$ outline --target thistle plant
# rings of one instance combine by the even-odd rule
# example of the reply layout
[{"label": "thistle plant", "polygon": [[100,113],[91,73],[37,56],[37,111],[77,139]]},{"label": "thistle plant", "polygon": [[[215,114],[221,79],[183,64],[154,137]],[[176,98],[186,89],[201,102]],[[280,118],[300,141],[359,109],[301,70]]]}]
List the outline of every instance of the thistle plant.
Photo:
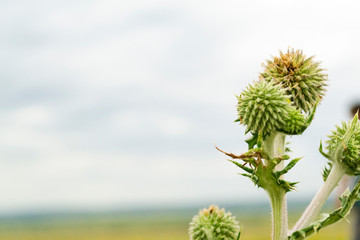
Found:
[{"label": "thistle plant", "polygon": [[[322,99],[325,93],[328,79],[324,69],[320,67],[320,63],[313,61],[314,57],[306,57],[301,50],[289,49],[286,53],[280,52],[280,56],[267,61],[264,65],[264,71],[259,74],[259,79],[251,84],[237,96],[238,122],[246,127],[245,133],[251,136],[245,141],[248,145],[247,152],[240,154],[229,153],[215,147],[221,152],[230,157],[229,161],[243,170],[242,175],[250,179],[256,186],[265,190],[269,197],[272,210],[272,240],[279,240],[291,239],[292,240],[305,239],[325,227],[335,223],[344,218],[350,211],[355,201],[359,200],[360,190],[360,182],[353,189],[345,191],[340,198],[342,206],[319,220],[319,214],[326,200],[344,175],[356,176],[360,174],[360,123],[357,113],[350,122],[344,122],[329,135],[324,151],[321,141],[319,150],[326,159],[328,167],[323,172],[324,182],[300,218],[290,231],[288,224],[286,193],[293,191],[297,183],[285,180],[285,176],[302,158],[292,158],[287,154],[289,150],[286,146],[286,137],[290,135],[301,135],[311,123],[315,115],[316,107]],[[190,239],[195,240],[223,239],[230,240],[239,239],[240,235],[238,224],[228,211],[212,206],[199,212],[193,219],[190,225]]]}]

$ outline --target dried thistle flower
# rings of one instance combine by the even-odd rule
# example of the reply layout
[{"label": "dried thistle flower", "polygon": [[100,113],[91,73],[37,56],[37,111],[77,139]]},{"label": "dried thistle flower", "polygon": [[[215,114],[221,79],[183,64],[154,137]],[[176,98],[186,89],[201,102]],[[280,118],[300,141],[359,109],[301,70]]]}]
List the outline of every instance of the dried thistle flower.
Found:
[{"label": "dried thistle flower", "polygon": [[301,50],[288,49],[287,53],[280,52],[280,57],[275,57],[271,60],[267,60],[267,64],[264,64],[265,69],[263,73],[260,74],[260,80],[264,80],[268,82],[272,81],[276,84],[280,84],[282,88],[286,89],[286,93],[289,95],[293,105],[307,113],[321,100],[325,93],[325,88],[327,85],[327,74],[324,73],[324,69],[320,68],[320,62],[314,62],[312,57],[307,58]]}]

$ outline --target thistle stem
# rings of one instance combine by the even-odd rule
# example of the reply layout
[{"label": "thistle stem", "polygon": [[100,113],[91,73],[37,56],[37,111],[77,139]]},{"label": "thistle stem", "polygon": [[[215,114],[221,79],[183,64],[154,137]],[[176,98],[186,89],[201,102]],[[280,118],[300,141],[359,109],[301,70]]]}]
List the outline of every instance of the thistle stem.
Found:
[{"label": "thistle stem", "polygon": [[282,189],[278,189],[281,190],[277,192],[273,191],[268,191],[270,197],[272,212],[272,239],[275,240],[285,240],[287,237],[287,207],[286,202],[285,191]]},{"label": "thistle stem", "polygon": [[[283,240],[287,239],[288,225],[287,207],[286,194],[285,190],[276,186],[267,189],[270,198],[272,210],[272,240]],[[269,155],[272,158],[284,155],[285,147],[285,139],[286,135],[280,132],[276,132],[268,136],[264,141],[264,149]],[[281,170],[284,168],[284,162],[280,162],[275,168],[275,172]]]},{"label": "thistle stem", "polygon": [[306,227],[312,223],[318,215],[323,206],[331,193],[338,184],[341,179],[345,173],[345,168],[339,164],[335,163],[332,168],[325,182],[320,188],[303,214],[293,228],[291,232],[294,232]]},{"label": "thistle stem", "polygon": [[308,238],[311,235],[330,225],[335,223],[341,220],[342,219],[346,218],[354,204],[358,199],[359,194],[360,190],[360,183],[359,180],[349,195],[345,194],[342,195],[343,199],[341,206],[333,212],[328,215],[328,217],[312,225],[310,225],[300,230],[295,232],[291,235],[287,238],[289,239],[294,240],[299,240]]}]

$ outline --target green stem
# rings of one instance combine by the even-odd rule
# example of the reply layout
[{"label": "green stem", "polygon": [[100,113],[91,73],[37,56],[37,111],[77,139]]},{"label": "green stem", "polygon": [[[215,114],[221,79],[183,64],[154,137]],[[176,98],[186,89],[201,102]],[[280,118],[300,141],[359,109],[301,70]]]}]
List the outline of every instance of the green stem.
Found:
[{"label": "green stem", "polygon": [[335,163],[332,168],[325,182],[318,191],[305,211],[293,228],[291,232],[294,232],[299,230],[310,225],[315,219],[318,215],[323,206],[328,198],[330,194],[338,184],[341,179],[345,173],[345,168],[339,164]]},{"label": "green stem", "polygon": [[358,199],[359,201],[360,185],[360,181],[358,181],[358,182],[354,188],[349,195],[343,194],[343,198],[342,202],[341,207],[335,210],[334,212],[330,213],[328,217],[320,221],[314,223],[300,230],[296,231],[289,236],[288,239],[291,240],[301,240],[306,239],[313,234],[328,226],[337,222],[346,217],[349,213],[354,204]]},{"label": "green stem", "polygon": [[[276,185],[274,185],[266,189],[270,197],[271,204],[272,210],[272,240],[285,240],[287,237],[288,228],[286,196],[285,195],[286,193],[284,189],[280,188]],[[264,139],[264,149],[269,155],[272,158],[284,155],[285,147],[285,139],[286,135],[280,132],[276,132]],[[274,170],[277,171],[284,169],[284,163],[282,162],[276,166]]]},{"label": "green stem", "polygon": [[280,191],[268,191],[270,198],[272,210],[272,239],[275,240],[282,240],[286,239],[287,235],[287,208],[285,195],[285,191],[282,189],[277,189]]},{"label": "green stem", "polygon": [[274,158],[275,157],[284,155],[285,145],[285,141],[286,135],[283,133],[278,132],[274,132],[265,138],[263,143],[263,147],[270,157]]}]

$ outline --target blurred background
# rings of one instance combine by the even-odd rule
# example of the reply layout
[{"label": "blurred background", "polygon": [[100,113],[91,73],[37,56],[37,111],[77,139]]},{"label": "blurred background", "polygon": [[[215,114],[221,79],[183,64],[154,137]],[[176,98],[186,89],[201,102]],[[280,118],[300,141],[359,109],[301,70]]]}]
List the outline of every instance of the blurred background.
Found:
[{"label": "blurred background", "polygon": [[[290,1],[286,0],[264,1],[189,1],[141,0],[127,1],[93,0],[85,1],[53,0],[13,1],[1,0],[0,5],[0,76],[2,85],[0,92],[0,239],[187,239],[188,222],[199,209],[213,203],[232,210],[244,224],[244,239],[264,239],[270,235],[270,213],[266,194],[246,179],[238,175],[238,169],[226,161],[226,157],[214,149],[215,144],[226,151],[240,153],[246,149],[244,128],[233,122],[236,118],[236,95],[257,77],[262,68],[261,64],[289,47],[303,50],[307,56],[315,55],[315,61],[321,61],[329,76],[328,93],[318,109],[313,123],[303,135],[290,138],[293,157],[304,157],[287,178],[299,182],[297,191],[289,194],[289,210],[295,220],[322,182],[321,173],[326,161],[317,151],[321,139],[325,140],[334,125],[350,118],[350,106],[360,99],[359,59],[360,51],[360,2],[355,0],[333,1]],[[348,239],[350,224],[341,223],[332,237],[323,239]],[[255,236],[256,228],[266,227],[262,236]],[[249,206],[258,209],[259,217],[248,211]]]}]

